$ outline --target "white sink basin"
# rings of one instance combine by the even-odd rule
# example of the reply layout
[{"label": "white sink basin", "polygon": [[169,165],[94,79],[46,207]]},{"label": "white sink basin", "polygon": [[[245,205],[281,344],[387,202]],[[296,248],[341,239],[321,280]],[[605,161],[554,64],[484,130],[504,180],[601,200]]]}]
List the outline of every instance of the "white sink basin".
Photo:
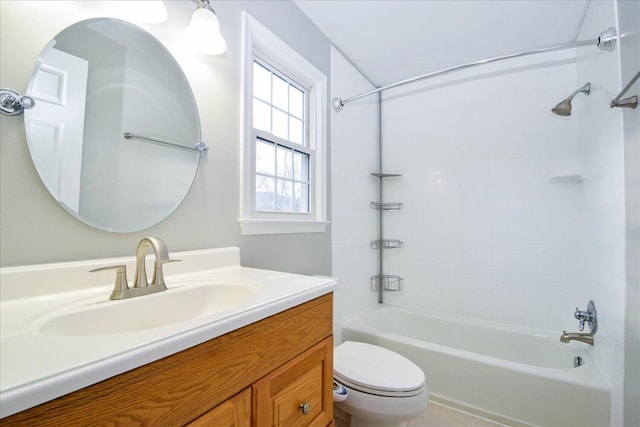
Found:
[{"label": "white sink basin", "polygon": [[95,297],[49,313],[43,318],[36,320],[36,328],[42,335],[63,336],[86,336],[124,333],[170,325],[196,319],[236,307],[255,295],[261,287],[260,283],[246,280],[225,279],[184,282],[176,286],[169,285],[169,290],[159,293],[120,300],[106,300],[103,295],[99,300]]}]

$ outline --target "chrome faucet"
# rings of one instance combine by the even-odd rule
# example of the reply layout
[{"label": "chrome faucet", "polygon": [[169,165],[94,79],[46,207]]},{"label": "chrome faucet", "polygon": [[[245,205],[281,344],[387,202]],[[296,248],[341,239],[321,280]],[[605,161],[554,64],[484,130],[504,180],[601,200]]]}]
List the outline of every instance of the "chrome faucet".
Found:
[{"label": "chrome faucet", "polygon": [[[159,292],[167,290],[162,269],[163,264],[181,260],[174,260],[170,259],[166,245],[161,239],[153,237],[145,237],[139,243],[136,252],[136,272],[134,277],[133,288],[128,286],[126,271],[126,265],[118,265],[99,268],[90,271],[93,272],[111,269],[116,269],[116,279],[113,292],[111,294],[110,299],[115,300],[130,298]],[[149,248],[153,249],[155,255],[154,268],[154,272],[151,283],[148,284],[145,264],[147,252]]]},{"label": "chrome faucet", "polygon": [[574,340],[583,342],[593,346],[594,344],[594,336],[597,331],[597,314],[594,302],[591,299],[588,303],[586,311],[581,311],[577,306],[574,315],[574,316],[579,322],[579,330],[583,332],[585,325],[588,325],[590,332],[588,333],[579,332],[575,333],[567,333],[565,329],[560,338],[560,342],[567,343]]},{"label": "chrome faucet", "polygon": [[588,344],[594,346],[594,333],[567,333],[566,330],[563,330],[563,333],[560,338],[560,341],[564,343],[568,343],[573,340],[580,341]]}]

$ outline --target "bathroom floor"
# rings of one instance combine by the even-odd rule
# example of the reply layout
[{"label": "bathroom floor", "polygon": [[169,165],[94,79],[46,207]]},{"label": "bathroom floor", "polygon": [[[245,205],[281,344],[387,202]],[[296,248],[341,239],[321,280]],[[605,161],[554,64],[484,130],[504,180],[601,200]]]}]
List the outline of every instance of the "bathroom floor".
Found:
[{"label": "bathroom floor", "polygon": [[504,425],[495,423],[460,412],[432,402],[429,402],[428,406],[421,416],[409,423],[409,427],[501,427]]}]

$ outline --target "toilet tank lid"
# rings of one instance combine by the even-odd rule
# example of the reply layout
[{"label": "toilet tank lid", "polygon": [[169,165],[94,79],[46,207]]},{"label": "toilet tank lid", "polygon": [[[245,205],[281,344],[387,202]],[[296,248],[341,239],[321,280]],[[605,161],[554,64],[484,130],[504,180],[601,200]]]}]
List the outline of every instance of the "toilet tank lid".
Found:
[{"label": "toilet tank lid", "polygon": [[409,391],[421,388],[425,382],[425,376],[422,370],[412,362],[399,354],[385,348],[365,343],[346,341],[334,349],[334,372],[336,376],[341,377],[353,383],[373,390],[388,391]]}]

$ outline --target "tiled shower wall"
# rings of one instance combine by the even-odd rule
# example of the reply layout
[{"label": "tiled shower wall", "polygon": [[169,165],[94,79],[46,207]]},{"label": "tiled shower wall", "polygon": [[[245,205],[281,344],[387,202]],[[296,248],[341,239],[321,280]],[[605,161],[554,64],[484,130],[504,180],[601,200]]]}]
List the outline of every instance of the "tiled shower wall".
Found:
[{"label": "tiled shower wall", "polygon": [[[619,108],[611,109],[609,103],[619,92],[623,84],[620,78],[620,44],[613,52],[606,52],[581,50],[577,56],[577,75],[580,83],[590,81],[592,85],[592,92],[583,110],[575,115],[579,128],[581,162],[586,177],[581,205],[583,211],[580,247],[582,251],[581,274],[578,282],[595,302],[598,310],[599,326],[593,351],[595,359],[612,388],[612,426],[623,426],[622,418],[624,353],[625,301],[625,189],[623,123],[623,110]],[[595,1],[590,4],[578,39],[590,39],[617,22],[614,2]]]},{"label": "tiled shower wall", "polygon": [[[383,137],[385,172],[402,173],[402,177],[386,184],[387,201],[405,202],[402,210],[386,214],[386,237],[403,239],[405,247],[385,252],[386,273],[403,276],[403,292],[386,294],[387,302],[550,331],[578,330],[573,314],[576,305],[585,310],[587,300],[595,300],[601,320],[593,355],[612,388],[612,426],[622,425],[625,263],[624,170],[621,111],[609,109],[608,103],[621,88],[619,51],[603,52],[591,47],[510,60],[386,92],[383,104]],[[578,40],[591,39],[616,22],[614,2],[592,2]],[[565,118],[552,115],[550,108],[588,81],[592,84],[591,96],[577,95],[573,102],[573,116]],[[584,176],[583,183],[550,184],[552,176]]]},{"label": "tiled shower wall", "polygon": [[578,327],[572,315],[576,305],[584,306],[592,295],[580,284],[582,199],[585,186],[581,183],[551,184],[550,177],[585,174],[581,167],[577,116],[589,100],[579,96],[574,99],[574,117],[566,118],[553,115],[549,110],[583,83],[576,80],[575,49],[520,58],[475,68],[385,93],[383,105],[383,137],[385,169],[389,172],[402,173],[402,178],[387,182],[386,191],[388,201],[404,202],[403,210],[388,212],[386,223],[388,237],[404,240],[405,247],[385,252],[387,273],[404,277],[402,293],[385,295],[389,302],[529,327],[559,331]]},{"label": "tiled shower wall", "polygon": [[[373,96],[362,102],[350,105],[337,113],[332,111],[331,120],[331,141],[332,211],[331,215],[332,227],[332,274],[339,279],[339,286],[334,295],[334,332],[336,345],[341,342],[341,325],[351,317],[375,304],[375,295],[369,291],[369,277],[376,273],[377,261],[376,252],[368,248],[369,242],[376,239],[376,216],[368,207],[371,200],[375,200],[376,188],[376,180],[369,173],[377,171],[377,137],[378,131],[377,110],[377,97]],[[345,98],[374,88],[336,49],[332,49],[331,96]]]}]

